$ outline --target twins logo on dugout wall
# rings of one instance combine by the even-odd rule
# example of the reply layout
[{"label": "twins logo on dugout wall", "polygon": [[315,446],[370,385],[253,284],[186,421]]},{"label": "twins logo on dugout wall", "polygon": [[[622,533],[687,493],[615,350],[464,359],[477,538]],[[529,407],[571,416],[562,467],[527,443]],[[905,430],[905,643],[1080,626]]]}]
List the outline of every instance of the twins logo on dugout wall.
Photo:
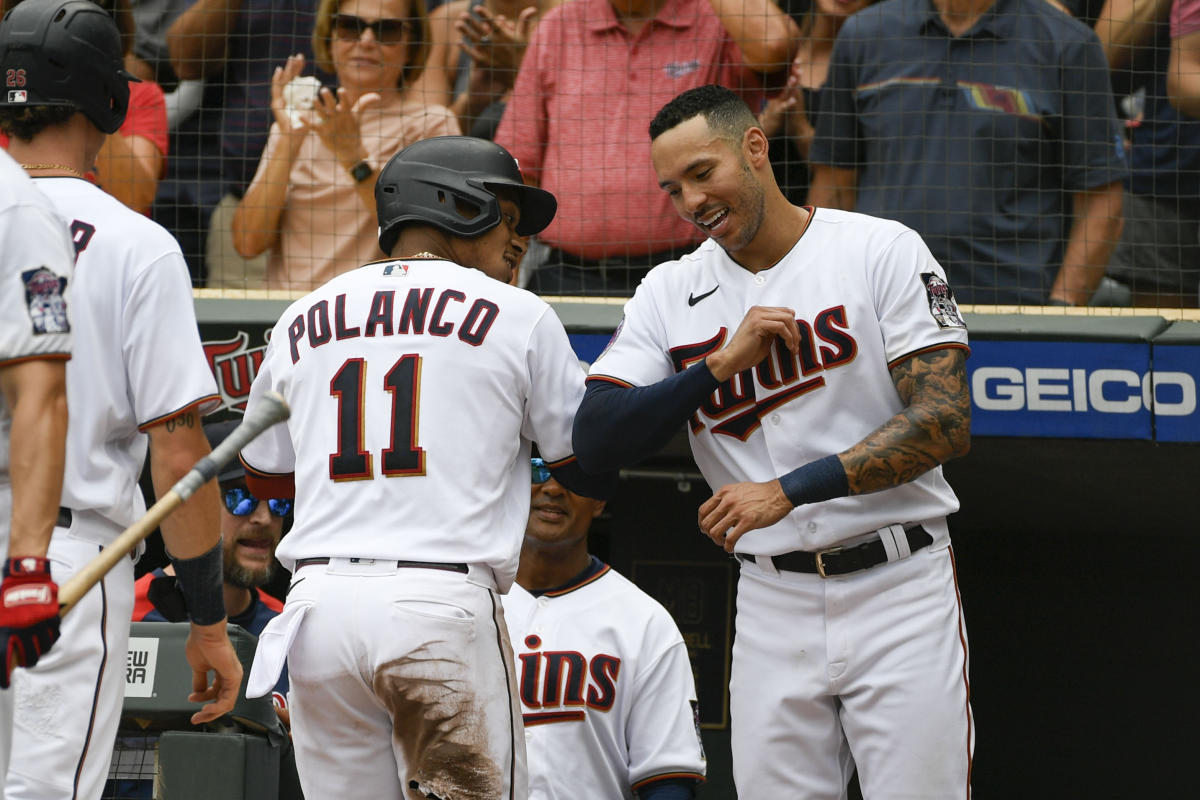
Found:
[{"label": "twins logo on dugout wall", "polygon": [[203,341],[203,347],[206,358],[217,382],[222,401],[220,410],[229,409],[244,412],[251,385],[264,357],[266,344],[250,347],[250,334],[239,330],[237,335],[227,340]]}]

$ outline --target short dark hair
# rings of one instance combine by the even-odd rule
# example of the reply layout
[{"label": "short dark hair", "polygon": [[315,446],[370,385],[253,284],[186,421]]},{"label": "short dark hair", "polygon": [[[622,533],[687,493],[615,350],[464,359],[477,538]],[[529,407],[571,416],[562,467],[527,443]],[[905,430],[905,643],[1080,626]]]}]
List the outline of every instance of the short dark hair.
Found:
[{"label": "short dark hair", "polygon": [[663,133],[696,116],[703,115],[710,128],[728,138],[740,141],[746,130],[759,124],[756,117],[741,97],[730,89],[717,85],[709,84],[684,91],[662,107],[651,122],[649,128],[650,140],[654,140]]},{"label": "short dark hair", "polygon": [[0,129],[13,138],[26,142],[30,141],[45,129],[66,123],[74,114],[80,112],[75,107],[67,106],[0,106]]}]

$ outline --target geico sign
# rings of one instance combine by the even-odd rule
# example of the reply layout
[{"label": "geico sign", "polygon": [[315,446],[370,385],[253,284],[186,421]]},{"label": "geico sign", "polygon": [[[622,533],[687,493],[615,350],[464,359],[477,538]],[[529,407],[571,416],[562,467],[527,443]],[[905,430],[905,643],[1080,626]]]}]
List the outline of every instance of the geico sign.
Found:
[{"label": "geico sign", "polygon": [[[1197,410],[1197,394],[1195,380],[1186,372],[1154,372],[1140,375],[1132,370],[1110,369],[1087,370],[1081,369],[1045,368],[982,367],[975,370],[972,377],[972,400],[981,410],[998,411],[1021,410],[1063,412],[1086,412],[1090,410],[1106,413],[1127,414],[1149,409],[1162,416],[1187,416]],[[1179,387],[1173,391],[1165,393],[1169,401],[1162,399],[1164,387]]]}]

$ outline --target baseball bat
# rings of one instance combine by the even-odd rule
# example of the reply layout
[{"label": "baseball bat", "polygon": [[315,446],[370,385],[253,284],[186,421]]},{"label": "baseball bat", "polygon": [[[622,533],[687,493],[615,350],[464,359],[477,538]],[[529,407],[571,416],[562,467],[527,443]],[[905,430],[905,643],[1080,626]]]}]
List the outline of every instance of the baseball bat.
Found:
[{"label": "baseball bat", "polygon": [[291,411],[282,396],[274,392],[268,392],[250,414],[209,454],[200,459],[184,476],[139,519],[121,533],[93,559],[61,586],[58,595],[60,617],[65,616],[74,606],[107,572],[155,529],[161,521],[188,499],[199,488],[214,477],[242,448],[268,428],[287,419]]}]

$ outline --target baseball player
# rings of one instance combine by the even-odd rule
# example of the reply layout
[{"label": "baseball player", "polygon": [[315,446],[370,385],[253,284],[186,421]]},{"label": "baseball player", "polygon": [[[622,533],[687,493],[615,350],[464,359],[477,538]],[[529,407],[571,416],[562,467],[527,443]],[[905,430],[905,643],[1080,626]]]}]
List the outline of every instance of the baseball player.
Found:
[{"label": "baseball player", "polygon": [[[209,450],[200,425],[200,414],[218,403],[215,383],[202,353],[187,272],[177,244],[166,231],[81,178],[107,135],[118,128],[127,110],[129,91],[116,25],[104,11],[88,0],[24,0],[0,22],[0,72],[24,86],[0,94],[0,125],[12,138],[10,150],[69,224],[76,256],[71,302],[74,351],[66,371],[70,417],[61,503],[49,550],[53,580],[61,584],[146,511],[137,480],[149,447],[154,490],[163,494]],[[98,798],[107,772],[123,697],[125,658],[133,599],[133,562],[126,558],[89,591],[62,622],[62,638],[36,667],[16,673],[11,691],[0,697],[0,768],[6,798]],[[242,670],[225,632],[217,488],[209,483],[162,523],[161,529],[186,598],[192,625],[186,652],[194,673],[192,701],[211,701],[192,717],[196,724],[216,718],[234,706]]]},{"label": "baseball player", "polygon": [[865,797],[968,797],[973,736],[967,677],[967,646],[945,517],[959,506],[939,466],[969,448],[969,399],[964,371],[968,335],[940,268],[916,233],[893,221],[788,203],[773,180],[765,136],[743,101],[725,89],[709,85],[681,94],[661,109],[650,127],[655,173],[680,214],[710,236],[695,252],[651,271],[625,308],[624,322],[594,365],[575,427],[574,445],[585,468],[600,469],[642,458],[686,422],[695,461],[716,493],[699,508],[699,529],[741,562],[730,690],[734,776],[739,797],[842,798],[855,765]]},{"label": "baseball player", "polygon": [[533,458],[529,517],[514,588],[502,600],[516,653],[517,678],[525,728],[531,800],[611,800],[618,798],[649,800],[689,800],[697,783],[705,780],[706,762],[699,734],[694,680],[684,640],[666,608],[586,550],[591,522],[603,511],[605,502],[574,494],[559,483],[541,458]]},{"label": "baseball player", "polygon": [[250,697],[267,693],[286,654],[289,673],[292,728],[303,793],[309,797],[340,797],[349,785],[364,796],[480,800],[526,797],[525,753],[513,680],[513,661],[499,597],[513,582],[527,516],[530,446],[535,440],[562,484],[588,496],[602,496],[607,484],[580,471],[570,450],[571,427],[585,376],[556,315],[542,299],[507,284],[526,248],[525,239],[548,225],[557,207],[553,194],[524,185],[515,160],[497,144],[467,137],[434,137],[403,148],[382,170],[375,188],[381,250],[391,256],[335,278],[289,307],[275,327],[248,400],[248,414],[268,389],[281,393],[292,407],[290,420],[269,430],[242,451],[250,490],[260,497],[299,497],[293,527],[276,554],[294,576],[283,611],[262,634],[247,690]]},{"label": "baseball player", "polygon": [[57,593],[46,556],[57,513],[62,484],[67,418],[65,371],[71,345],[66,293],[73,257],[65,225],[21,168],[0,149],[0,545],[7,554],[0,591],[0,689],[9,687],[11,666],[33,666],[59,635]]}]

